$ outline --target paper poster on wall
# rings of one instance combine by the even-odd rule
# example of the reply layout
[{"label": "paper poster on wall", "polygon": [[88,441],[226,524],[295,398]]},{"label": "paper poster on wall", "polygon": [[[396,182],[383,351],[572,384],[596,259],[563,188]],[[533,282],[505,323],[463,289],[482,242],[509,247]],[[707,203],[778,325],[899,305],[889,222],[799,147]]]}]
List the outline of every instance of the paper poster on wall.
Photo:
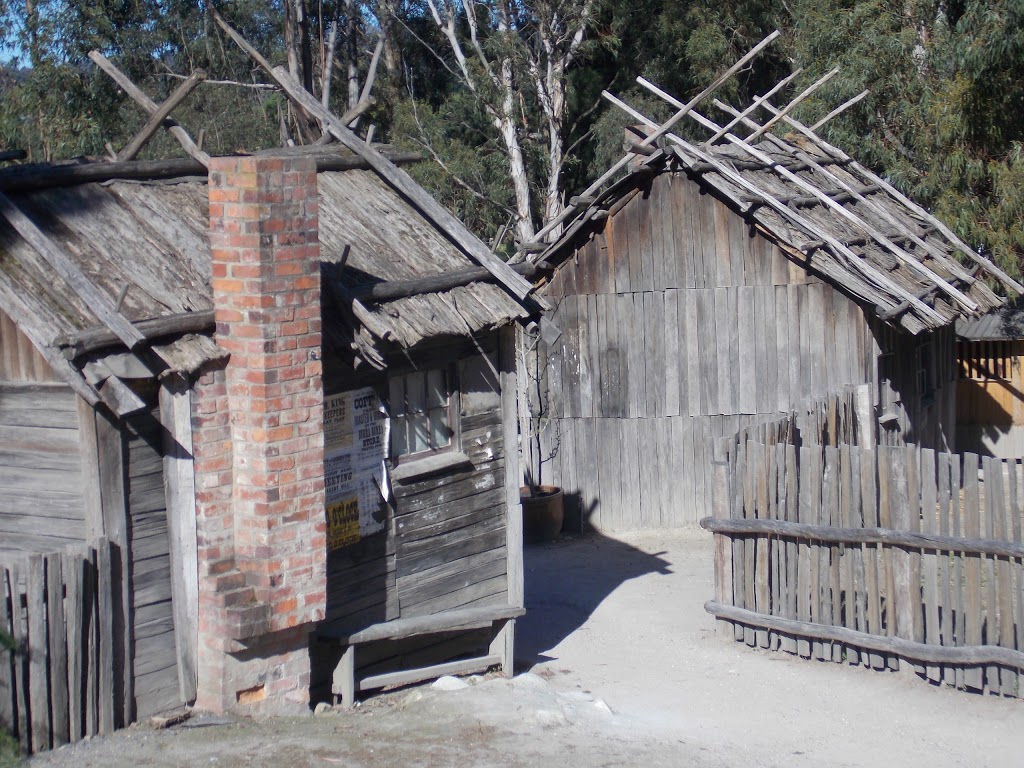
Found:
[{"label": "paper poster on wall", "polygon": [[347,546],[384,529],[387,521],[385,504],[388,500],[389,488],[386,463],[390,436],[390,420],[382,402],[371,387],[326,397],[324,413],[326,506],[328,548],[332,550]]}]

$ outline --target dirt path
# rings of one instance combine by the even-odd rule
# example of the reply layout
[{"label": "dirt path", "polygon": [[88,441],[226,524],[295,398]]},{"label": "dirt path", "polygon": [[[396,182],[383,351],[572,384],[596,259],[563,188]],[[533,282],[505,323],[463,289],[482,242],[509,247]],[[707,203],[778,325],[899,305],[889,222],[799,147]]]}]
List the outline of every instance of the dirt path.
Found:
[{"label": "dirt path", "polygon": [[[837,765],[1020,766],[1024,757],[1024,702],[972,695],[928,685],[916,677],[797,659],[786,654],[755,650],[717,638],[713,621],[700,607],[713,594],[711,536],[699,530],[664,534],[633,534],[617,540],[598,537],[527,552],[527,599],[530,610],[522,622],[520,651],[540,657],[536,671],[557,670],[551,681],[557,688],[580,682],[601,695],[620,716],[656,737],[695,747],[732,764],[785,765]],[[569,635],[564,617],[571,612],[580,628]],[[615,585],[612,572],[630,577]]]},{"label": "dirt path", "polygon": [[518,624],[518,657],[524,673],[512,681],[492,677],[449,692],[424,686],[376,697],[353,713],[260,722],[198,718],[188,726],[159,731],[138,727],[34,759],[31,766],[97,767],[190,766],[443,766],[730,766],[745,763],[767,766],[836,765],[1018,766],[1024,746],[1024,702],[961,694],[896,675],[795,659],[720,641],[701,605],[712,593],[710,539],[701,531],[572,539],[526,550],[528,616]]}]

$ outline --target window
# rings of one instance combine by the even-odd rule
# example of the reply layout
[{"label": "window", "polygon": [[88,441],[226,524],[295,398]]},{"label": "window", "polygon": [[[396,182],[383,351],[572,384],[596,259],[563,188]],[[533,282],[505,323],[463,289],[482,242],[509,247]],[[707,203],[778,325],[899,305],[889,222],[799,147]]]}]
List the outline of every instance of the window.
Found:
[{"label": "window", "polygon": [[451,405],[459,400],[453,386],[453,372],[445,369],[433,369],[392,376],[389,381],[389,391],[391,415],[391,454],[398,463],[408,457],[413,457],[457,449],[457,410]]}]

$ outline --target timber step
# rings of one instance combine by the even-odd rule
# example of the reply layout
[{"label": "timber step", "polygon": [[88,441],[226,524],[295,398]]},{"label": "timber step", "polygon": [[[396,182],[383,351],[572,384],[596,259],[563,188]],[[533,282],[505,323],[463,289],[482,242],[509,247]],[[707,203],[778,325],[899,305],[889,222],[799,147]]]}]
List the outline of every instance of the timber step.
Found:
[{"label": "timber step", "polygon": [[[320,642],[344,645],[346,649],[333,674],[332,693],[346,709],[354,705],[356,692],[381,688],[392,685],[403,685],[451,674],[467,674],[485,670],[492,666],[500,665],[507,676],[512,672],[512,659],[504,635],[511,630],[515,618],[525,614],[525,608],[510,606],[494,606],[447,610],[427,616],[410,617],[374,624],[354,632],[326,625],[316,631]],[[355,653],[358,646],[378,641],[403,639],[442,633],[486,628],[496,626],[498,631],[489,653],[485,655],[412,669],[390,672],[357,679]]]}]

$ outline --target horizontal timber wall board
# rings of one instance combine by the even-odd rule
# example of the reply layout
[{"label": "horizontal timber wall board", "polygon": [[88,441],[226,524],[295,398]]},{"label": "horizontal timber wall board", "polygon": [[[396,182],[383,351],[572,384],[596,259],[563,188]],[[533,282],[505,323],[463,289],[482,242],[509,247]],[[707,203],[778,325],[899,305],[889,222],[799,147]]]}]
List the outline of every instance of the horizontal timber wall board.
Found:
[{"label": "horizontal timber wall board", "polygon": [[77,396],[64,384],[18,384],[0,381],[0,497],[0,550],[44,551],[63,547],[72,542],[81,542],[86,538],[85,507],[83,498]]}]

